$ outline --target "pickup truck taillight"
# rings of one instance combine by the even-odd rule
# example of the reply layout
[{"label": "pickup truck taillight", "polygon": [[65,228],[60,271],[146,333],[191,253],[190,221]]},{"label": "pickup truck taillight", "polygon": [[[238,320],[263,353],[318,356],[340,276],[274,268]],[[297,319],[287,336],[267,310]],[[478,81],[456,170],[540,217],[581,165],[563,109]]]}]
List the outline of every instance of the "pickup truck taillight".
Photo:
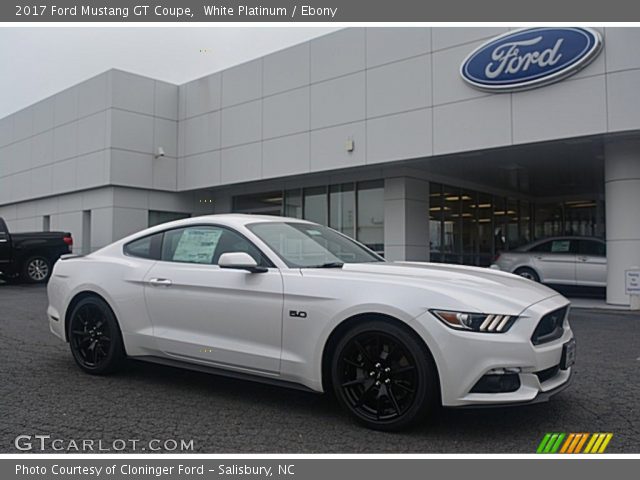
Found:
[{"label": "pickup truck taillight", "polygon": [[63,239],[64,243],[70,247],[73,246],[73,239],[71,235],[67,235],[63,237]]}]

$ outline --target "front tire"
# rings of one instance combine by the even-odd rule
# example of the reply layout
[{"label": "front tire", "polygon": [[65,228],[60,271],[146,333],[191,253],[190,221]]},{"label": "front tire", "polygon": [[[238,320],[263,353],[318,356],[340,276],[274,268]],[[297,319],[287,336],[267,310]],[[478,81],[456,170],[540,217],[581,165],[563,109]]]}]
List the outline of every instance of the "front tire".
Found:
[{"label": "front tire", "polygon": [[122,365],[126,356],[117,320],[110,307],[99,297],[91,296],[80,300],[74,307],[71,313],[68,329],[68,337],[72,354],[78,366],[87,373],[101,375],[114,372]]},{"label": "front tire", "polygon": [[425,346],[413,335],[404,328],[382,320],[373,320],[355,326],[344,335],[336,346],[331,363],[331,378],[334,391],[340,404],[356,420],[369,428],[386,431],[396,431],[418,423],[435,407],[438,396],[438,385],[435,365]]},{"label": "front tire", "polygon": [[37,255],[30,258],[23,264],[22,277],[25,282],[32,283],[46,283],[51,275],[52,267],[51,262],[46,256]]}]

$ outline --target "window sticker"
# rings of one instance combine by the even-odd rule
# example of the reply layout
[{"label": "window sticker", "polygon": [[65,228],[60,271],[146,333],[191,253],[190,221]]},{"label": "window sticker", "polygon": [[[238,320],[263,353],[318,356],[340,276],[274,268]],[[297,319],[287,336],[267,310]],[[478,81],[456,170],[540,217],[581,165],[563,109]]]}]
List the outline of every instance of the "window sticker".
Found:
[{"label": "window sticker", "polygon": [[222,232],[221,230],[205,229],[186,229],[183,233],[177,246],[172,261],[205,264],[211,264],[214,252]]},{"label": "window sticker", "polygon": [[558,241],[553,241],[551,249],[552,254],[553,253],[568,253],[570,249],[570,240],[556,240]]}]

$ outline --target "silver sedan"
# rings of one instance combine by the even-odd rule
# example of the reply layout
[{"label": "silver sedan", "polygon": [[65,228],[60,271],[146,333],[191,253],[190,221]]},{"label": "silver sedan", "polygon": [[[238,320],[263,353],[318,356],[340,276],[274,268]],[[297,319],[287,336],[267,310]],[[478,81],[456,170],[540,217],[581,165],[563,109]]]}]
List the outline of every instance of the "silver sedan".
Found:
[{"label": "silver sedan", "polygon": [[553,237],[531,243],[514,250],[501,253],[494,261],[491,268],[513,273],[537,282],[549,284],[601,287],[606,287],[606,245],[604,241],[598,238],[588,237]]}]

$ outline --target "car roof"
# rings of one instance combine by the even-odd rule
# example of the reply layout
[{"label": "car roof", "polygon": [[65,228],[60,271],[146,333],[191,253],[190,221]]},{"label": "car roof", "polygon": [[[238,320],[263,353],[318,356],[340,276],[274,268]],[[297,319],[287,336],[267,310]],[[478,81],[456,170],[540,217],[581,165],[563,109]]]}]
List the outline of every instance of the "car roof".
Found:
[{"label": "car roof", "polygon": [[316,224],[305,220],[296,218],[266,215],[257,215],[249,214],[231,213],[229,214],[216,214],[191,217],[160,224],[134,233],[117,241],[106,247],[121,245],[163,231],[195,225],[210,224],[216,224],[229,227],[240,227],[255,223],[265,223],[288,222],[304,223],[314,225]]},{"label": "car roof", "polygon": [[234,213],[227,213],[223,214],[217,214],[192,217],[185,219],[185,222],[190,224],[194,223],[221,222],[239,225],[237,224],[244,225],[257,222],[290,222],[313,223],[305,220],[296,218],[279,216],[250,214]]},{"label": "car roof", "polygon": [[239,227],[254,223],[296,222],[302,223],[313,224],[313,222],[295,218],[276,216],[233,213],[227,214],[219,214],[196,216],[164,223],[145,230],[143,231],[147,233],[155,232],[173,228],[178,228],[192,225],[207,224],[209,223],[232,227]]},{"label": "car roof", "polygon": [[531,244],[535,244],[542,243],[547,241],[560,240],[588,240],[604,242],[604,240],[600,238],[596,237],[588,236],[572,236],[568,235],[566,236],[560,236],[548,237],[540,239],[530,243]]}]

